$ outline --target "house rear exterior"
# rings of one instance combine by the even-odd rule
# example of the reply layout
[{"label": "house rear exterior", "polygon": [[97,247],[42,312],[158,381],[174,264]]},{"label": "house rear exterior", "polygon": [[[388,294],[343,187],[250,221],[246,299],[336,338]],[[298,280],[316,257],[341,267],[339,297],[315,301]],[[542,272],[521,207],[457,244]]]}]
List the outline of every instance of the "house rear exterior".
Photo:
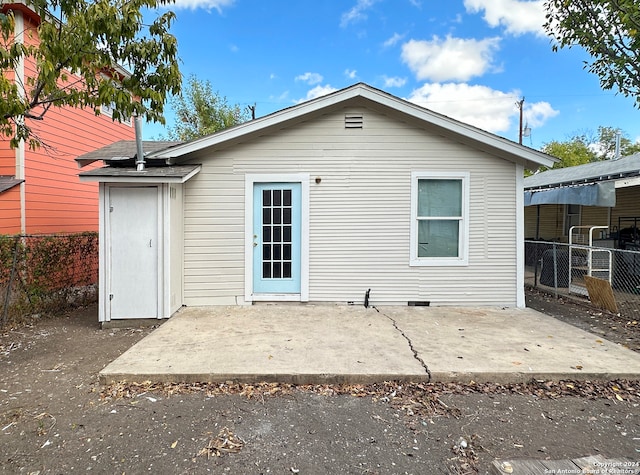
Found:
[{"label": "house rear exterior", "polygon": [[[541,153],[432,112],[360,83],[332,94],[185,144],[147,154],[149,162],[161,160],[170,172],[162,173],[150,166],[143,172],[119,167],[105,155],[109,167],[80,174],[82,180],[101,182],[104,246],[103,277],[105,299],[101,305],[101,321],[129,316],[111,313],[118,297],[108,287],[115,269],[110,268],[109,239],[118,239],[110,225],[112,196],[127,202],[126,193],[139,194],[150,188],[156,190],[157,201],[159,240],[162,244],[157,260],[159,307],[146,317],[167,317],[181,306],[248,304],[261,301],[332,302],[362,304],[366,297],[374,305],[489,305],[524,306],[523,273],[523,168],[553,164],[553,159]],[[147,248],[152,237],[138,244]]]}]

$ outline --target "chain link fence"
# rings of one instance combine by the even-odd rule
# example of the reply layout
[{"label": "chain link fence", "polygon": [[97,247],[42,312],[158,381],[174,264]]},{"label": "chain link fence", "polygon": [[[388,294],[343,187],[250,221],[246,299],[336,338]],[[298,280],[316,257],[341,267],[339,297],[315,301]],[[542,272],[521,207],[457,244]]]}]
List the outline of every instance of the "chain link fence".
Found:
[{"label": "chain link fence", "polygon": [[603,294],[599,289],[604,289],[613,300],[615,312],[631,320],[640,320],[640,251],[633,249],[614,249],[592,246],[540,241],[525,241],[525,284],[558,296],[574,296],[596,304],[602,300],[590,285],[589,277],[597,278],[600,282],[605,281],[603,286],[598,289],[598,293]]},{"label": "chain link fence", "polygon": [[0,313],[0,328],[34,314],[53,314],[97,301],[98,261],[98,233],[88,233],[56,235],[0,235]]}]

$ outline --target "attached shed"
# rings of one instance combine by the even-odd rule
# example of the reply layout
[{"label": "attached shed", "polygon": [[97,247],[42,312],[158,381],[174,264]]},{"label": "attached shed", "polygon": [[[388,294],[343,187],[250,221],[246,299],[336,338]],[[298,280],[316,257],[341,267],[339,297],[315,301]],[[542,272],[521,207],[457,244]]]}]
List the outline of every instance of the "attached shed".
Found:
[{"label": "attached shed", "polygon": [[[100,321],[128,317],[167,317],[180,306],[251,304],[258,301],[333,302],[362,304],[366,294],[375,305],[483,305],[524,306],[524,269],[523,170],[552,165],[555,160],[542,153],[423,108],[364,84],[356,85],[197,140],[145,152],[146,170],[138,173],[128,160],[110,159],[108,153],[99,156],[110,166],[80,175],[82,180],[101,182],[101,293]],[[154,311],[126,311],[128,303],[153,290],[136,287],[134,283],[147,278],[137,253],[127,248],[134,240],[142,248],[158,239],[156,284],[158,305]],[[157,231],[140,236],[150,207],[157,210]],[[113,229],[114,199],[127,209],[130,217]],[[126,295],[122,309],[114,312],[119,291]],[[119,235],[130,228],[128,238]]]}]

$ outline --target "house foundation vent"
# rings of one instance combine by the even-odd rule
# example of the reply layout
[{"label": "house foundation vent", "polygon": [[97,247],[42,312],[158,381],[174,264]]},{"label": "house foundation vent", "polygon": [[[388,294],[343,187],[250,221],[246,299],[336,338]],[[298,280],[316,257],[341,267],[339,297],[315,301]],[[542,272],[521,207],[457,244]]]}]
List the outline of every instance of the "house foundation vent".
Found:
[{"label": "house foundation vent", "polygon": [[363,129],[363,114],[359,113],[350,113],[345,115],[345,129]]}]

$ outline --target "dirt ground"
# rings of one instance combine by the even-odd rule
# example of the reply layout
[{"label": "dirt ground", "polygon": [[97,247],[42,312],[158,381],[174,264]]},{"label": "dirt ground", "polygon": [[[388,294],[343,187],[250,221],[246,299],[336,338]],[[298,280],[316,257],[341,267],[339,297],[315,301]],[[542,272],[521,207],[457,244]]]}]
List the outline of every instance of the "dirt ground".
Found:
[{"label": "dirt ground", "polygon": [[[238,474],[375,474],[486,473],[492,460],[510,458],[561,459],[600,454],[607,458],[626,457],[640,461],[640,383],[635,381],[538,383],[507,387],[491,385],[439,385],[390,383],[367,386],[330,386],[296,387],[276,385],[178,385],[155,387],[147,384],[100,387],[97,374],[104,366],[152,330],[145,328],[99,330],[95,306],[59,318],[36,319],[30,325],[4,332],[0,338],[0,472],[25,474],[112,473],[197,474],[203,473]],[[541,293],[528,292],[528,305],[640,351],[640,331],[637,325],[568,301],[558,301]]]}]

